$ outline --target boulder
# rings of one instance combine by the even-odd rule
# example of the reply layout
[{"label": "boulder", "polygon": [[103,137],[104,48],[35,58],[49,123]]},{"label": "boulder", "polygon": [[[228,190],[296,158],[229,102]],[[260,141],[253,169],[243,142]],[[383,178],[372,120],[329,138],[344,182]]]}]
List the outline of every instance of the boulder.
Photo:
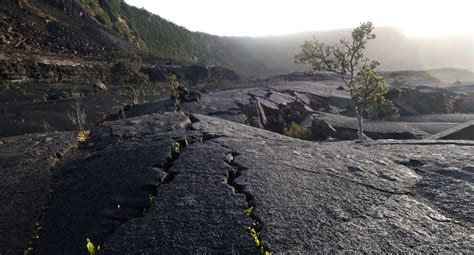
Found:
[{"label": "boulder", "polygon": [[402,115],[425,114],[440,113],[449,113],[449,98],[445,89],[434,88],[423,86],[419,86],[421,87],[411,88],[406,87],[399,89],[391,89],[388,94],[388,98],[391,99],[395,106],[401,110],[400,113]]},{"label": "boulder", "polygon": [[194,82],[210,80],[208,79],[211,77],[210,72],[208,67],[203,65],[184,65],[182,67],[185,78]]},{"label": "boulder", "polygon": [[218,82],[219,81],[236,81],[240,79],[240,77],[236,74],[234,70],[226,68],[215,66],[211,66],[209,67],[208,67],[210,74],[210,79]]},{"label": "boulder", "polygon": [[98,82],[94,84],[94,89],[102,91],[106,91],[108,90],[107,86],[103,83],[102,82]]},{"label": "boulder", "polygon": [[192,91],[188,88],[184,88],[182,89],[181,89],[179,97],[182,103],[183,102],[188,102],[199,101],[201,98],[201,93],[200,93],[196,91]]},{"label": "boulder", "polygon": [[314,119],[312,122],[311,129],[312,138],[315,140],[319,141],[323,141],[334,136],[336,133],[336,131],[327,121],[318,119]]}]

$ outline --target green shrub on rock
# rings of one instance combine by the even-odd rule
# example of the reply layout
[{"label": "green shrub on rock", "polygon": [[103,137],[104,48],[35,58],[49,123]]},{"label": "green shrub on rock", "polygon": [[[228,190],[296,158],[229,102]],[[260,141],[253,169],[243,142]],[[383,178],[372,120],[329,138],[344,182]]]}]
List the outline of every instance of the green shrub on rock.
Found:
[{"label": "green shrub on rock", "polygon": [[298,124],[294,122],[292,122],[289,127],[285,128],[284,127],[283,134],[290,137],[297,138],[304,140],[310,140],[312,136],[311,129],[307,127],[303,127]]}]

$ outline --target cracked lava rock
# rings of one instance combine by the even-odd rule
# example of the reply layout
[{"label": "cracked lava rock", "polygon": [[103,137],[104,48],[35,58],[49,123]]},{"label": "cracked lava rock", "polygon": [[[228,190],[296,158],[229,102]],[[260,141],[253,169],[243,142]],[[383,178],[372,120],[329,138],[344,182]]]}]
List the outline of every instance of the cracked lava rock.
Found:
[{"label": "cracked lava rock", "polygon": [[[247,229],[257,218],[259,223],[256,235],[267,251],[276,254],[352,252],[437,253],[470,253],[474,250],[473,229],[473,197],[474,143],[466,141],[378,140],[362,145],[347,141],[324,143],[302,141],[234,122],[199,114],[188,116],[182,113],[165,113],[141,116],[102,123],[92,130],[91,138],[60,159],[59,163],[34,164],[31,157],[46,157],[67,149],[54,143],[59,139],[74,141],[74,137],[65,133],[16,137],[17,142],[0,145],[1,179],[9,198],[0,205],[1,238],[0,249],[1,254],[18,254],[25,250],[32,254],[87,254],[85,238],[90,238],[95,245],[101,245],[101,254],[257,254],[261,252]],[[43,194],[34,203],[28,200],[32,194]],[[250,218],[246,212],[250,206],[254,208]],[[20,213],[30,206],[30,213]],[[19,172],[21,165],[29,167]],[[35,186],[22,185],[25,181]]]}]

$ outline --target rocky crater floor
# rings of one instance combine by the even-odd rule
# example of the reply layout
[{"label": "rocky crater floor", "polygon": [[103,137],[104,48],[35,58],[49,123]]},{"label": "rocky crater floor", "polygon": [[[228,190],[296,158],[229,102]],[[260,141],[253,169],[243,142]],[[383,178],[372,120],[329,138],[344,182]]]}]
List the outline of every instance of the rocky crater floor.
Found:
[{"label": "rocky crater floor", "polygon": [[25,250],[32,254],[86,254],[86,237],[99,246],[102,254],[187,254],[191,253],[228,254],[258,254],[266,251],[276,254],[343,252],[393,252],[470,253],[474,249],[472,208],[474,155],[474,142],[458,140],[379,140],[360,145],[351,141],[329,142],[312,142],[291,138],[269,131],[206,115],[165,112],[103,122],[94,128],[89,139],[82,143],[77,142],[74,133],[43,134],[5,138],[0,146],[1,182],[7,195],[0,206],[2,227],[0,250],[4,254],[18,254]]}]

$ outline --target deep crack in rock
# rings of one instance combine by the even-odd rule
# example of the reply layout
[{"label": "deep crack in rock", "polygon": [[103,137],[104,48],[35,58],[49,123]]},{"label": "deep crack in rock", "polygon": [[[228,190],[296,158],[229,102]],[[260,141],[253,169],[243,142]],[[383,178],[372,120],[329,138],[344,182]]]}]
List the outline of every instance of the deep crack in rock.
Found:
[{"label": "deep crack in rock", "polygon": [[[162,173],[162,181],[157,185],[144,185],[140,187],[136,191],[121,195],[115,197],[104,211],[104,219],[102,222],[102,231],[106,231],[106,236],[112,235],[119,226],[135,218],[145,217],[151,207],[155,202],[159,186],[168,184],[172,182],[178,173],[170,170],[182,151],[186,146],[199,140],[200,139],[177,137],[179,138],[172,138],[172,142],[170,144],[170,155],[155,165],[152,166],[153,169]],[[97,243],[102,246],[103,240]]]},{"label": "deep crack in rock", "polygon": [[233,151],[225,155],[224,162],[233,168],[233,170],[228,172],[226,179],[227,184],[234,188],[235,193],[239,193],[244,195],[247,203],[247,207],[244,212],[245,215],[252,219],[252,223],[247,228],[249,234],[252,238],[257,247],[261,253],[266,255],[271,253],[268,248],[261,236],[260,233],[262,230],[264,225],[262,221],[254,212],[256,208],[255,202],[254,198],[252,194],[246,190],[244,185],[241,185],[235,182],[236,179],[241,176],[242,172],[243,172],[249,169],[235,162],[233,158],[238,157],[239,153]]}]

